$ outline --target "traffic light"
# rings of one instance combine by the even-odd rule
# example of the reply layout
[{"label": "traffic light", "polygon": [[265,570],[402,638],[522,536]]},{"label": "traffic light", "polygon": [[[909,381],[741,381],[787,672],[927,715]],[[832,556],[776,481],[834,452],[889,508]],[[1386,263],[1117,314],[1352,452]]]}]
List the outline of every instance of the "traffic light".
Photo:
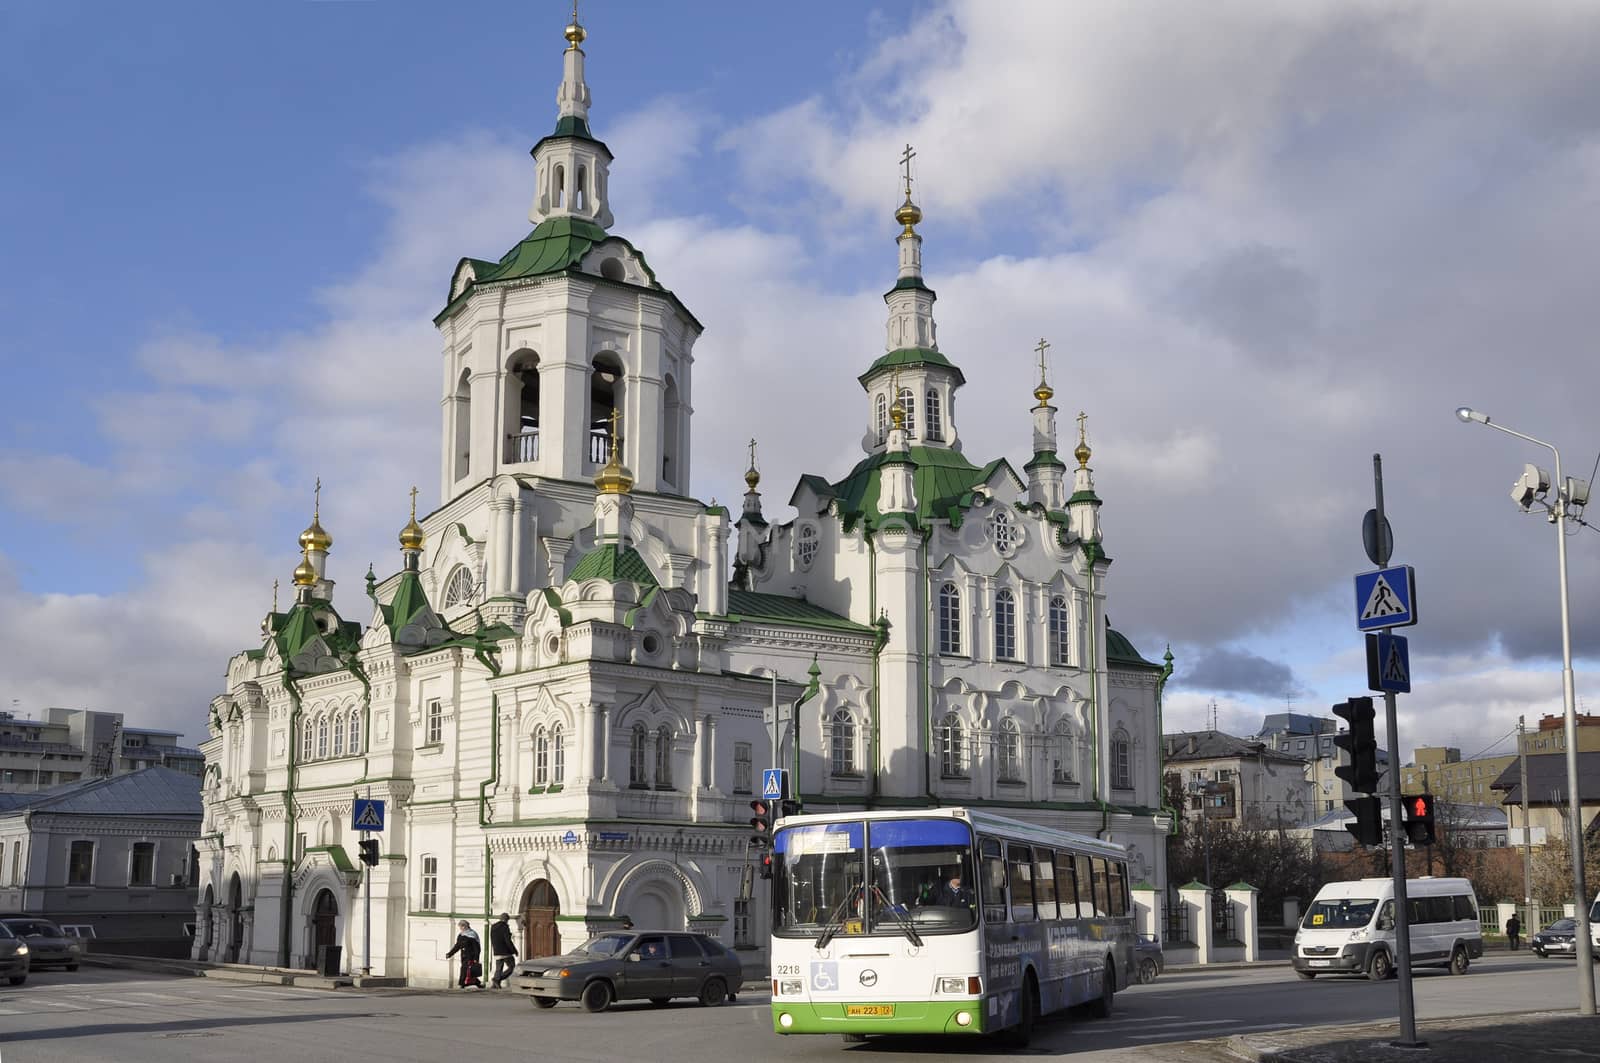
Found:
[{"label": "traffic light", "polygon": [[765,880],[769,880],[773,878],[773,856],[771,852],[766,852],[761,855],[759,863],[759,877]]},{"label": "traffic light", "polygon": [[749,821],[752,832],[750,843],[761,849],[769,848],[772,840],[773,808],[771,802],[761,797],[750,801],[750,807],[754,814]]},{"label": "traffic light", "polygon": [[375,867],[379,862],[379,843],[377,839],[371,838],[365,838],[359,841],[360,857],[362,864]]},{"label": "traffic light", "polygon": [[1345,824],[1346,829],[1352,834],[1359,845],[1366,846],[1374,846],[1383,844],[1383,828],[1380,799],[1374,796],[1366,796],[1344,801],[1345,806],[1355,817],[1353,822]]},{"label": "traffic light", "polygon": [[1379,786],[1374,729],[1374,707],[1371,697],[1356,697],[1332,707],[1333,714],[1348,721],[1347,731],[1334,736],[1333,745],[1350,753],[1350,764],[1335,767],[1336,776],[1350,785],[1351,789],[1358,793],[1374,794]]},{"label": "traffic light", "polygon": [[1406,835],[1409,842],[1414,845],[1432,845],[1436,839],[1434,812],[1434,797],[1431,793],[1403,797],[1402,802],[1404,811]]},{"label": "traffic light", "polygon": [[780,818],[786,818],[801,814],[801,806],[799,801],[791,799],[783,799],[780,803]]}]

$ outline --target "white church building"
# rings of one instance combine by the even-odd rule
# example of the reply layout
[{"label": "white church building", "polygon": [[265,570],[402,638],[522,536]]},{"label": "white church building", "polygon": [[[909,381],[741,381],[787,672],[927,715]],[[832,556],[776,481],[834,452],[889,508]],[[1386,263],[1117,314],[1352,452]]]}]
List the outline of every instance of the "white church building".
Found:
[{"label": "white church building", "polygon": [[790,498],[794,519],[768,522],[753,457],[741,514],[691,497],[694,348],[702,326],[625,238],[610,232],[609,151],[589,128],[583,27],[568,25],[556,128],[534,146],[532,231],[498,260],[461,259],[440,314],[440,508],[400,531],[400,571],[336,602],[324,566],[333,541],[316,516],[301,538],[295,602],[263,619],[260,642],[234,657],[208,717],[196,958],[307,968],[332,944],[360,969],[362,868],[351,820],[353,793],[385,801],[387,819],[372,877],[372,973],[443,985],[455,920],[516,914],[526,955],[548,954],[621,923],[709,932],[731,946],[765,947],[765,884],[752,874],[748,805],[775,753],[768,713],[798,705],[798,751],[785,739],[775,759],[796,772],[807,810],[969,804],[1127,844],[1132,878],[1163,888],[1169,812],[1161,810],[1160,695],[1171,666],[1146,661],[1105,621],[1109,566],[1082,422],[1070,465],[1058,453],[1053,393],[1043,374],[1033,396],[1031,457],[1019,475],[1004,459],[972,463],[956,416],[963,372],[938,345],[908,172],[883,354],[858,377],[863,457],[855,468],[803,476]]}]

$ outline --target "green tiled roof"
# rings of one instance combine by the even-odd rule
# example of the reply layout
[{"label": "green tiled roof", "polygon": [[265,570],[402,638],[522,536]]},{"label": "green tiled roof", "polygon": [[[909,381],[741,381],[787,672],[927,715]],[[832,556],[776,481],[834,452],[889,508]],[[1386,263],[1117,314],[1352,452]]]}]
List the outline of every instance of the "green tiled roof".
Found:
[{"label": "green tiled roof", "polygon": [[728,618],[735,620],[764,621],[871,635],[877,634],[871,626],[857,623],[805,600],[767,593],[729,589]]},{"label": "green tiled roof", "polygon": [[582,557],[569,578],[576,581],[594,578],[601,578],[613,583],[619,580],[626,580],[650,587],[658,586],[657,580],[636,550],[631,547],[620,551],[615,544],[604,544],[593,549]]},{"label": "green tiled roof", "polygon": [[889,352],[876,360],[858,379],[865,388],[867,380],[882,370],[902,367],[926,365],[938,366],[952,370],[957,384],[963,384],[965,380],[961,370],[957,367],[942,353],[931,348],[919,347],[908,347]]},{"label": "green tiled roof", "polygon": [[385,622],[391,631],[398,631],[424,610],[429,609],[430,604],[422,587],[418,573],[414,571],[403,570],[389,605],[380,606]]},{"label": "green tiled roof", "polygon": [[[974,488],[986,481],[1005,462],[1002,458],[982,467],[975,466],[957,451],[941,447],[912,446],[907,455],[915,467],[913,485],[917,501],[915,520],[944,519],[959,527],[964,511],[972,505]],[[877,506],[883,465],[902,459],[881,451],[863,459],[847,477],[830,488],[849,524],[855,518],[865,517],[869,525],[876,525],[882,515]]]},{"label": "green tiled roof", "polygon": [[1108,664],[1162,671],[1162,666],[1144,659],[1128,639],[1119,632],[1110,628],[1108,623],[1106,631],[1106,651]]}]

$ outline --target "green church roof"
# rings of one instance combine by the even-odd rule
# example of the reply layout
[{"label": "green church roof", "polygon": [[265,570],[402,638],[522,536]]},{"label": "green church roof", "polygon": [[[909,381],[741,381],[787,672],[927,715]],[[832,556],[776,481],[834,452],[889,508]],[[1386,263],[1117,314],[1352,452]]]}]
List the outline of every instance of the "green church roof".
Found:
[{"label": "green church roof", "polygon": [[892,351],[879,358],[857,379],[865,389],[869,379],[886,369],[931,365],[949,369],[953,372],[956,385],[965,384],[964,374],[944,354],[932,348],[918,347],[907,347]]},{"label": "green church roof", "polygon": [[779,595],[729,588],[728,615],[730,620],[760,621],[855,633],[865,635],[875,635],[876,631],[869,625],[861,624],[805,600]]},{"label": "green church roof", "polygon": [[975,466],[957,451],[942,447],[912,446],[904,456],[882,452],[865,457],[849,475],[830,488],[849,524],[858,518],[865,518],[869,526],[876,526],[883,515],[877,506],[883,467],[909,459],[915,466],[912,483],[918,504],[913,518],[919,522],[942,518],[959,527],[963,512],[973,504],[974,489],[989,479],[997,469],[1008,464],[1000,458],[982,467]]},{"label": "green church roof", "polygon": [[1118,631],[1110,628],[1108,623],[1106,633],[1106,652],[1108,664],[1115,664],[1127,667],[1147,669],[1159,672],[1163,670],[1162,666],[1144,659],[1128,639]]},{"label": "green church roof", "polygon": [[656,587],[658,583],[648,566],[634,548],[630,547],[620,551],[615,544],[604,544],[591,550],[581,558],[569,577],[573,581],[598,578],[613,582],[626,580],[649,587]]}]

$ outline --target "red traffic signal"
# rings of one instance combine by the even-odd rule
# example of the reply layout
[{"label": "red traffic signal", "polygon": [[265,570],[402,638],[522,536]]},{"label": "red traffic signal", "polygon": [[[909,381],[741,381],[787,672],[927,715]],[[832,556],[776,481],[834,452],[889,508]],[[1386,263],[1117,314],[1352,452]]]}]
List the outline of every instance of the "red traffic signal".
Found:
[{"label": "red traffic signal", "polygon": [[749,802],[753,815],[749,821],[752,832],[751,843],[762,848],[770,846],[772,837],[773,805],[765,799],[757,798]]},{"label": "red traffic signal", "polygon": [[1408,795],[1402,799],[1406,835],[1409,842],[1414,845],[1430,845],[1436,841],[1436,832],[1434,795],[1430,794]]}]

